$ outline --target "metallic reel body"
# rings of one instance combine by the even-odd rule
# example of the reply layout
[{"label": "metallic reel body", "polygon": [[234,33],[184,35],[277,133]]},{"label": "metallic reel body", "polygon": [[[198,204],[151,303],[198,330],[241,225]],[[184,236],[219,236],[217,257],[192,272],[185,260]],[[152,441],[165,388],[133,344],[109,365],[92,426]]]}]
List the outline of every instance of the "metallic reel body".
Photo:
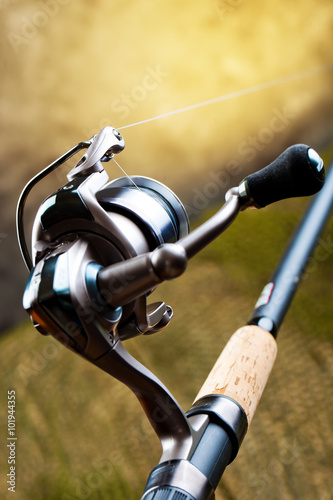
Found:
[{"label": "metallic reel body", "polygon": [[[109,126],[89,142],[87,153],[68,175],[69,182],[45,200],[38,211],[33,228],[31,260],[25,243],[22,217],[26,197],[32,186],[28,184],[22,193],[18,207],[18,238],[23,258],[30,270],[30,274],[23,297],[23,304],[38,331],[45,335],[51,335],[69,348],[128,386],[138,398],[162,445],[164,459],[185,457],[194,444],[192,428],[178,403],[159,379],[125,350],[121,341],[137,335],[157,332],[166,326],[172,318],[172,309],[162,302],[147,305],[147,297],[162,280],[155,274],[149,257],[165,245],[175,247],[172,243],[187,235],[189,229],[188,220],[184,207],[171,190],[154,180],[142,177],[135,177],[135,186],[129,178],[117,179],[107,184],[108,177],[101,164],[117,152],[123,149],[124,143],[120,134]],[[111,272],[101,286],[98,280],[102,270]],[[63,164],[62,158],[68,158],[70,151],[54,164]],[[121,304],[112,305],[115,295]],[[163,252],[156,265],[165,260]],[[100,149],[96,154],[96,142]],[[131,268],[133,262],[134,274]]]},{"label": "metallic reel body", "polygon": [[[87,328],[86,318],[95,318],[87,323],[89,330],[96,320],[105,330],[114,332],[117,327],[117,335],[122,340],[141,334],[152,333],[166,327],[172,317],[172,309],[161,302],[148,305],[146,298],[150,291],[118,307],[113,308],[106,302],[105,297],[112,299],[112,294],[127,286],[133,278],[128,273],[109,281],[107,288],[99,291],[91,285],[99,269],[133,258],[151,251],[160,245],[177,241],[189,232],[189,221],[185,210],[181,202],[171,190],[157,181],[145,177],[119,178],[107,184],[108,177],[100,163],[93,171],[89,165],[90,174],[82,170],[82,159],[68,176],[69,182],[46,199],[38,210],[33,227],[32,254],[34,265],[48,267],[48,274],[52,274],[54,282],[60,273],[70,276],[73,288],[68,293],[72,296],[73,308],[71,316],[84,332]],[[79,278],[72,276],[79,260],[81,270],[86,269],[81,285],[78,287]],[[39,297],[35,302],[35,308],[47,307],[45,301]],[[51,273],[49,262],[51,257],[57,260],[53,265]],[[50,317],[54,306],[53,301],[48,308]],[[57,322],[60,328],[64,323],[64,318]],[[47,326],[39,325],[47,332]],[[30,299],[25,299],[25,308]],[[67,263],[65,257],[61,254],[67,254]],[[84,313],[80,318],[80,311]],[[72,320],[65,322],[72,324]],[[76,173],[78,166],[80,171]]]}]

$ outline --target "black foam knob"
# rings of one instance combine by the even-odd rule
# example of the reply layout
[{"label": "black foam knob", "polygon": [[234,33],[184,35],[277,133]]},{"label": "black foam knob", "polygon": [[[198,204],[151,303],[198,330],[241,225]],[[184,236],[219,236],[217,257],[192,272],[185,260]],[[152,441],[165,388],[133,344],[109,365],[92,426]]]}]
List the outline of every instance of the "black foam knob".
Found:
[{"label": "black foam knob", "polygon": [[282,199],[296,197],[313,195],[320,190],[324,183],[325,177],[325,171],[322,159],[313,149],[308,146],[302,144],[298,144],[290,147],[286,150],[275,160],[269,165],[257,172],[250,175],[243,180],[239,186],[239,191],[240,197],[244,205],[253,206],[260,208]]}]

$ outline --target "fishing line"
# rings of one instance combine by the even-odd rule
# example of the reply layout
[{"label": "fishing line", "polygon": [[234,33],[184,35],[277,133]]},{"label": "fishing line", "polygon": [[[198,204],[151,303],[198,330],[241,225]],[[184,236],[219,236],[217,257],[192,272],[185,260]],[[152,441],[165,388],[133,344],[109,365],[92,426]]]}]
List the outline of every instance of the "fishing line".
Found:
[{"label": "fishing line", "polygon": [[141,191],[140,189],[134,181],[125,171],[114,158],[114,156],[112,159],[113,161],[125,175],[136,188],[140,191]]},{"label": "fishing line", "polygon": [[155,117],[147,119],[121,127],[117,127],[117,130],[125,129],[146,123],[184,112],[220,102],[229,100],[238,97],[251,94],[263,90],[274,87],[297,80],[309,77],[316,74],[330,71],[333,67],[333,61],[325,65],[319,66],[300,72],[282,77],[237,91],[233,92],[214,98],[178,109],[173,111],[167,112]]}]

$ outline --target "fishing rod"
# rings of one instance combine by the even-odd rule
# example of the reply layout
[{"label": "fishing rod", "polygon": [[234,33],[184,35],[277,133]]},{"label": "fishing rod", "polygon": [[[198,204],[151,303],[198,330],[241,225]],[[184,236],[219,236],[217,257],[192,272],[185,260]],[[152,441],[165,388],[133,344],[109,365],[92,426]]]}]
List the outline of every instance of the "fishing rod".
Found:
[{"label": "fishing rod", "polygon": [[[185,413],[193,428],[201,424],[204,428],[200,440],[189,454],[185,461],[173,460],[160,463],[150,474],[142,500],[172,500],[178,498],[185,500],[214,500],[214,492],[226,468],[235,458],[254,415],[274,364],[277,353],[276,337],[305,271],[310,258],[333,208],[333,166],[331,166],[324,186],[310,204],[269,281],[264,287],[246,326],[239,329],[231,336],[199,392],[191,408]],[[265,202],[262,197],[261,202],[263,207]]]},{"label": "fishing rod", "polygon": [[[254,413],[275,358],[276,344],[274,337],[287,307],[276,300],[285,281],[275,276],[270,282],[270,295],[265,304],[262,299],[248,325],[233,335],[190,410],[185,414],[173,396],[157,377],[128,353],[123,342],[136,336],[152,334],[166,328],[173,316],[172,308],[161,301],[151,302],[154,290],[166,280],[173,280],[185,272],[188,261],[226,230],[239,213],[249,208],[259,208],[288,197],[313,195],[323,187],[325,176],[323,162],[313,149],[305,145],[292,146],[265,168],[245,178],[240,185],[229,190],[223,208],[191,233],[187,214],[180,200],[169,188],[153,179],[139,176],[118,178],[110,182],[102,163],[109,161],[126,147],[120,131],[106,126],[102,131],[88,141],[80,143],[53,163],[26,185],[20,198],[17,213],[17,230],[22,256],[30,272],[22,303],[38,331],[44,335],[51,335],[71,350],[127,385],[136,395],[161,443],[163,452],[159,465],[150,475],[144,495],[145,499],[179,498],[200,500],[214,498],[214,490],[227,464],[234,459]],[[67,176],[68,182],[46,198],[38,210],[33,227],[31,255],[26,244],[24,232],[23,210],[28,195],[38,180],[65,162],[78,151],[86,147],[86,152]],[[243,362],[255,359],[254,384],[239,381],[240,373],[254,369]],[[315,240],[309,236],[303,260],[307,259]],[[322,201],[319,205],[311,221],[323,210]],[[306,226],[302,233],[309,234],[311,226]],[[304,263],[295,272],[299,277]],[[227,384],[223,381],[228,365]]]}]

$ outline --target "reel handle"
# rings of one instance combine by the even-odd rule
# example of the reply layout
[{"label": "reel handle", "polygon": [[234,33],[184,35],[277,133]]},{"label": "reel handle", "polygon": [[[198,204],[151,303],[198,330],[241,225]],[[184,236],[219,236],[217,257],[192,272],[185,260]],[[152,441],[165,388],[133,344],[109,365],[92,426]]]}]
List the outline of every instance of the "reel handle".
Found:
[{"label": "reel handle", "polygon": [[259,208],[284,198],[311,195],[320,190],[325,180],[325,172],[322,159],[313,149],[305,145],[296,145],[289,148],[268,166],[244,179],[239,186],[229,190],[226,195],[226,202],[222,208],[206,222],[173,244],[163,244],[151,252],[102,269],[98,275],[98,285],[101,292],[108,290],[112,281],[118,281],[125,284],[113,294],[109,302],[114,307],[121,306],[146,293],[164,281],[173,279],[181,275],[185,271],[188,260],[202,250],[225,230],[229,227],[240,211],[248,207]]}]

